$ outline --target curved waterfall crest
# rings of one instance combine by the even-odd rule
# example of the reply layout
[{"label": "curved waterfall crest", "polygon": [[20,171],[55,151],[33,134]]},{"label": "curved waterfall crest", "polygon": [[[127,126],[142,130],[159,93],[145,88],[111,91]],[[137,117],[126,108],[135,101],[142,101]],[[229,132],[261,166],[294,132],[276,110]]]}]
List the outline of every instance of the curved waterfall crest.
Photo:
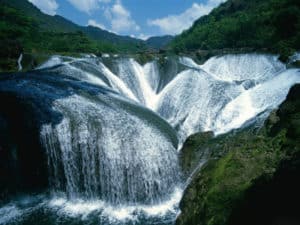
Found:
[{"label": "curved waterfall crest", "polygon": [[[167,57],[149,62],[142,66],[132,58],[108,58],[100,59],[96,58],[70,59],[62,59],[58,60],[57,55],[44,64],[53,65],[62,65],[64,74],[68,74],[68,69],[73,69],[70,75],[98,85],[104,85],[116,91],[140,105],[151,109],[173,126],[177,131],[180,144],[191,134],[201,131],[213,131],[217,134],[223,133],[239,127],[265,110],[271,110],[283,101],[291,85],[300,81],[297,70],[287,70],[285,65],[278,60],[278,56],[258,54],[244,54],[239,55],[226,55],[213,57],[200,66],[189,57]],[[264,101],[266,105],[262,107],[255,103],[256,96],[260,95],[259,86],[270,89],[269,82],[275,83],[281,77],[286,77],[287,81],[282,87],[283,91],[272,89],[270,98],[274,98],[274,102]],[[81,75],[74,73],[74,67],[81,72]],[[230,119],[231,115],[237,116],[234,120]],[[234,109],[230,105],[235,105],[239,110]],[[53,67],[47,68],[51,71]],[[92,68],[87,69],[87,65]],[[288,73],[293,75],[289,77]]]}]

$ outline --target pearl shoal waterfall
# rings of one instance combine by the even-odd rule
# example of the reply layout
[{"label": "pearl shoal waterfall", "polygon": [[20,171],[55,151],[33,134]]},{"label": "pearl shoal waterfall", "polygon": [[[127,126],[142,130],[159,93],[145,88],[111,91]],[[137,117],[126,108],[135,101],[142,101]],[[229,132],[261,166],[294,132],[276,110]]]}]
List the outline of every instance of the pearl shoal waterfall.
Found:
[{"label": "pearl shoal waterfall", "polygon": [[284,100],[291,86],[300,82],[300,73],[298,69],[287,69],[286,65],[279,61],[277,56],[257,54],[214,56],[200,66],[190,58],[173,56],[157,59],[142,65],[132,58],[124,57],[102,57],[87,56],[80,58],[54,56],[33,71],[9,76],[0,80],[0,92],[19,97],[30,106],[38,122],[39,144],[46,156],[49,186],[47,193],[22,197],[5,204],[0,208],[0,224],[22,224],[26,218],[35,217],[42,211],[55,219],[55,224],[73,224],[72,218],[79,218],[89,224],[172,224],[179,212],[178,206],[185,183],[178,161],[178,154],[187,137],[200,131],[213,131],[216,136],[264,119]]}]

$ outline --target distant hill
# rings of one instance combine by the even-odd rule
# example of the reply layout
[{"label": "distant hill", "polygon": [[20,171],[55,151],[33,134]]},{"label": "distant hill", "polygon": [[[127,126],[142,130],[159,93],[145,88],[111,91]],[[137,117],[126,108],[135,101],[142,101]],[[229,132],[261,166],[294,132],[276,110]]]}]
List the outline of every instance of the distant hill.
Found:
[{"label": "distant hill", "polygon": [[[0,0],[0,66],[0,71],[12,71],[16,70],[16,62],[21,52],[38,55],[43,54],[69,54],[73,55],[79,53],[93,53],[99,55],[103,53],[140,53],[149,50],[153,51],[166,45],[172,38],[168,36],[162,37],[155,37],[151,38],[147,41],[145,41],[127,36],[121,36],[99,28],[91,26],[80,26],[58,15],[53,16],[47,15],[42,12],[31,3],[26,0]],[[37,62],[32,60],[31,64]]]},{"label": "distant hill", "polygon": [[101,28],[90,26],[86,26],[88,27],[80,27],[80,31],[81,31],[85,34],[92,39],[96,41],[103,41],[103,40],[113,44],[117,45],[121,52],[122,51],[126,51],[126,49],[137,50],[147,49],[146,43],[142,40],[130,37],[131,36],[123,36],[117,35],[108,31],[100,29]]},{"label": "distant hill", "polygon": [[[104,52],[120,52],[121,50],[126,52],[136,51],[140,49],[134,45],[116,44],[104,39],[94,40],[83,33],[79,26],[59,16],[49,16],[42,13],[30,3],[25,0],[0,0],[0,57],[0,71],[12,71],[16,70],[16,61],[22,52],[29,55],[54,54],[66,54],[89,53],[100,54]],[[30,59],[30,64],[33,64],[37,61]]]},{"label": "distant hill", "polygon": [[230,48],[252,48],[259,49],[266,48],[280,53],[285,57],[294,51],[300,49],[300,0],[229,0],[214,9],[209,15],[204,16],[197,20],[191,28],[185,31],[174,39],[170,46],[177,52],[200,50],[206,50]]},{"label": "distant hill", "polygon": [[86,35],[90,38],[97,41],[104,41],[109,42],[116,45],[121,44],[128,44],[141,46],[146,44],[141,40],[129,37],[130,36],[121,36],[96,27],[88,26],[89,27],[80,26],[58,15],[53,16],[47,15],[42,12],[35,6],[31,3],[26,0],[0,0],[1,4],[5,4],[5,5],[13,7],[23,12],[24,14],[29,16],[36,21],[41,31],[50,32],[65,32],[67,33],[80,31]]},{"label": "distant hill", "polygon": [[5,4],[20,10],[25,14],[36,20],[41,30],[47,32],[66,32],[68,33],[81,31],[83,33],[93,40],[98,41],[105,41],[117,45],[124,45],[122,46],[117,46],[124,50],[127,48],[131,49],[135,47],[139,49],[149,47],[156,49],[162,48],[168,44],[174,37],[170,36],[152,37],[145,41],[128,36],[124,36],[118,35],[108,31],[101,29],[97,27],[89,26],[80,26],[68,20],[61,16],[57,15],[53,16],[47,15],[42,12],[35,6],[31,3],[26,0],[0,0],[1,4]]},{"label": "distant hill", "polygon": [[166,47],[174,38],[174,36],[168,35],[164,35],[166,36],[162,36],[152,37],[148,38],[146,41],[147,46],[158,49]]}]

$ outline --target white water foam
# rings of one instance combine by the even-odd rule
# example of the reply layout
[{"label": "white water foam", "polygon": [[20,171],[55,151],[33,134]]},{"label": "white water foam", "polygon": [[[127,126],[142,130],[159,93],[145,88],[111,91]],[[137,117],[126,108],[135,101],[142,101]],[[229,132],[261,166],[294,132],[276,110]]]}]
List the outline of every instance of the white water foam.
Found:
[{"label": "white water foam", "polygon": [[59,197],[55,197],[50,200],[47,204],[51,209],[58,211],[59,214],[67,215],[71,217],[78,217],[85,218],[92,213],[96,213],[100,216],[107,217],[111,222],[116,221],[137,220],[138,215],[142,214],[148,217],[154,217],[163,216],[169,213],[177,214],[178,212],[179,203],[183,193],[183,190],[179,188],[175,188],[169,200],[163,202],[158,204],[150,205],[118,205],[120,206],[111,205],[106,202],[99,200],[85,201],[87,200],[78,199],[68,200],[67,198]]},{"label": "white water foam", "polygon": [[158,107],[158,113],[170,123],[174,127],[176,127],[181,145],[185,141],[188,136],[200,131],[214,131],[214,122],[221,109],[230,101],[244,91],[244,88],[241,86],[219,81],[214,79],[208,74],[202,70],[186,70],[175,76],[177,77],[167,85],[160,94],[160,101]]},{"label": "white water foam", "polygon": [[42,69],[49,68],[54,66],[59,65],[63,63],[63,61],[62,57],[58,56],[52,56],[51,58],[41,65],[36,68],[37,69]]},{"label": "white water foam", "polygon": [[99,68],[108,79],[110,80],[113,87],[113,88],[117,90],[121,93],[122,93],[129,98],[137,102],[138,102],[138,100],[136,96],[133,93],[121,79],[110,71],[104,64],[100,63],[99,66]]},{"label": "white water foam", "polygon": [[[19,223],[22,223],[23,220],[40,211],[45,211],[50,212],[58,217],[67,218],[72,218],[82,220],[82,221],[89,220],[91,216],[100,220],[102,219],[109,222],[109,224],[123,224],[129,221],[139,221],[140,217],[151,219],[152,218],[164,217],[171,214],[174,219],[179,213],[179,203],[182,197],[183,191],[181,188],[175,188],[169,199],[160,203],[152,205],[118,205],[120,206],[111,205],[104,201],[95,199],[93,200],[73,199],[71,200],[66,197],[57,196],[49,197],[45,196],[36,198],[35,196],[26,196],[30,201],[26,203],[21,200],[16,200],[0,207],[0,225]],[[35,201],[35,205],[33,205],[31,201]]]},{"label": "white water foam", "polygon": [[10,204],[4,206],[0,208],[0,224],[3,225],[8,223],[12,221],[12,220],[16,220],[22,216],[22,210],[18,209],[19,208],[15,205],[10,203]]},{"label": "white water foam", "polygon": [[239,128],[247,121],[253,118],[258,115],[258,114],[267,110],[271,111],[273,109],[277,107],[280,103],[284,101],[286,97],[291,86],[296,83],[300,83],[300,74],[299,70],[292,69],[284,72],[265,82],[258,85],[251,89],[247,90],[226,105],[222,110],[216,121],[215,130],[217,134],[225,133],[235,128]]},{"label": "white water foam", "polygon": [[227,55],[218,57],[218,56],[211,58],[201,66],[202,69],[223,81],[231,82],[236,81],[250,80],[254,80],[258,83],[266,80],[271,78],[277,74],[284,71],[286,68],[286,66],[278,60],[278,56],[271,55],[251,54],[245,55]]},{"label": "white water foam", "polygon": [[[82,73],[82,77],[81,79],[85,81],[87,81],[93,84],[99,85],[102,86],[107,86],[104,81],[99,78],[96,76],[88,72],[83,71],[69,64],[66,65],[70,71],[68,72],[71,73],[75,71],[79,73]],[[85,72],[83,73],[81,72]]]}]

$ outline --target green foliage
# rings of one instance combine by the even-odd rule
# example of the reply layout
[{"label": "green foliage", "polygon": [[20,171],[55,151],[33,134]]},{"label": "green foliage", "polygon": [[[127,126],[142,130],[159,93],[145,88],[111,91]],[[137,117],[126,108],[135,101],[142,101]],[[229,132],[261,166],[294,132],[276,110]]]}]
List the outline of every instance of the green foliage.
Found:
[{"label": "green foliage", "polygon": [[252,140],[250,145],[246,144],[245,148],[232,149],[225,157],[221,159],[215,164],[215,168],[211,171],[209,171],[211,178],[210,185],[211,187],[207,194],[207,207],[208,209],[205,215],[208,221],[208,224],[224,224],[227,218],[231,213],[232,210],[235,205],[234,202],[240,201],[243,197],[243,193],[252,185],[254,180],[262,174],[267,174],[271,175],[275,171],[280,159],[283,158],[282,154],[276,143],[278,141],[279,137],[270,140],[260,137],[258,137]]},{"label": "green foliage", "polygon": [[69,33],[47,32],[39,32],[34,36],[32,36],[30,40],[27,44],[25,50],[29,52],[31,51],[36,52],[51,52],[62,53],[66,52],[75,53],[81,53],[85,52],[89,53],[95,53],[95,54],[103,52],[115,52],[118,50],[113,46],[104,42],[98,42],[90,40],[88,37],[81,32]]},{"label": "green foliage", "polygon": [[133,55],[130,56],[132,57],[138,62],[143,65],[149,62],[154,60],[156,55],[149,53],[145,52],[141,52],[141,53]]},{"label": "green foliage", "polygon": [[155,37],[151,37],[147,40],[146,41],[147,45],[155,49],[155,48],[159,48],[158,49],[166,47],[174,38],[173,36],[169,35],[164,35],[166,36]]},{"label": "green foliage", "polygon": [[40,10],[27,0],[0,0],[0,4],[3,5],[14,8],[20,11],[25,15],[32,17],[36,21],[36,25],[41,32],[70,33],[75,33],[79,31],[83,33],[90,39],[97,42],[103,42],[108,43],[123,51],[136,51],[140,50],[141,45],[145,48],[146,47],[144,42],[140,40],[127,36],[121,36],[96,27],[90,26],[80,26],[58,15],[52,16],[44,14]]},{"label": "green foliage", "polygon": [[[218,160],[211,160],[197,176],[191,184],[184,197],[181,206],[183,213],[179,219],[178,224],[200,225],[224,225],[237,203],[242,201],[245,191],[252,185],[255,180],[263,174],[268,176],[272,176],[280,161],[285,157],[285,153],[281,151],[281,146],[286,140],[284,131],[272,138],[262,135],[252,135],[247,132],[243,132],[219,143],[221,147],[227,149],[227,154]],[[193,207],[193,213],[190,212]]]},{"label": "green foliage", "polygon": [[58,16],[51,17],[42,13],[27,1],[23,0],[0,0],[0,46],[1,50],[0,55],[0,71],[15,71],[17,68],[17,60],[21,52],[33,54],[53,54],[55,53],[60,54],[93,53],[97,55],[104,53],[134,52],[143,50],[146,47],[142,43],[127,37],[123,37],[95,28],[86,28],[78,26]]},{"label": "green foliage", "polygon": [[[203,133],[199,133],[192,135],[186,140],[182,149],[179,156],[180,158],[180,165],[185,176],[187,177],[196,169],[199,162],[203,156],[203,149],[208,149],[210,144],[209,140],[213,139],[214,142],[216,140],[212,138],[214,137],[213,132],[205,132]],[[199,146],[201,146],[201,150],[200,150]],[[196,151],[199,149],[200,151]]]},{"label": "green foliage", "polygon": [[247,47],[260,49],[267,48],[276,52],[282,53],[286,59],[287,53],[300,48],[300,2],[296,0],[229,0],[215,9],[207,16],[202,17],[195,23],[191,29],[184,31],[181,35],[177,36],[171,44],[172,49],[177,52],[196,50],[200,49],[205,50],[229,48],[243,48]]}]

